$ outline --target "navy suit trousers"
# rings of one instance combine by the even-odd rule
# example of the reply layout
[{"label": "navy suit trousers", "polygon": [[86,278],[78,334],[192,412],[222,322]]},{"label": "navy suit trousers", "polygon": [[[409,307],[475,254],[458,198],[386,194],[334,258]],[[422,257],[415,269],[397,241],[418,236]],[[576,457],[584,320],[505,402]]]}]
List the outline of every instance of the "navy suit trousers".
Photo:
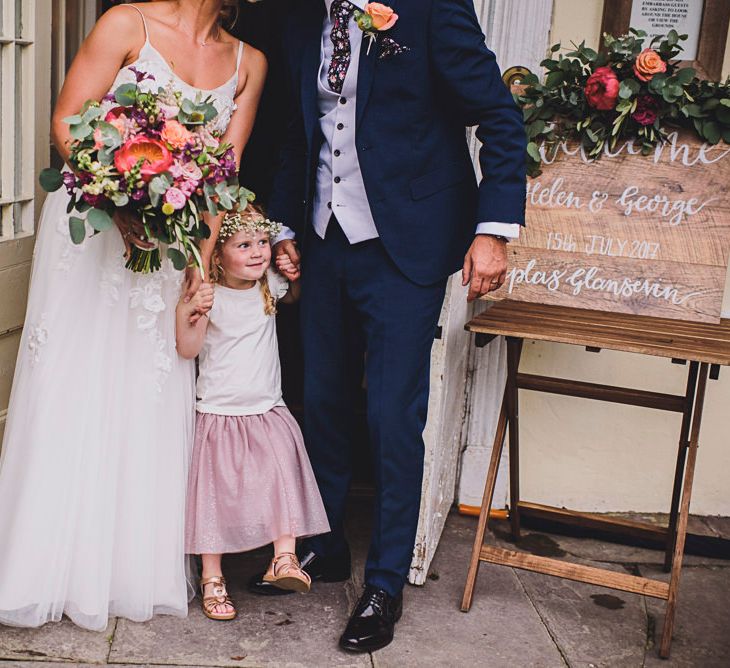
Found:
[{"label": "navy suit trousers", "polygon": [[445,293],[446,280],[427,286],[417,285],[404,276],[388,256],[379,238],[351,245],[333,217],[324,240],[313,233],[307,235],[304,248],[301,309],[304,356],[304,431],[307,448],[332,529],[331,533],[310,539],[309,547],[322,556],[336,556],[346,549],[343,525],[346,498],[352,475],[353,382],[347,376],[348,314],[356,313],[357,326],[362,328],[366,345],[367,412],[376,489],[372,537],[365,570],[365,582],[397,595],[406,581],[412,556],[420,508],[424,453],[423,432],[427,416],[431,349]]}]

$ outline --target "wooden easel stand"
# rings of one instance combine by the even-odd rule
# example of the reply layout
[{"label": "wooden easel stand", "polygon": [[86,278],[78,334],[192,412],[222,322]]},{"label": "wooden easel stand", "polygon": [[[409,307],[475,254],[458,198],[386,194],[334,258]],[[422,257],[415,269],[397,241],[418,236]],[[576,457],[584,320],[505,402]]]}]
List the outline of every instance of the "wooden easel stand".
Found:
[{"label": "wooden easel stand", "polygon": [[[710,366],[730,363],[730,321],[712,325],[638,316],[597,312],[553,306],[504,301],[499,303],[467,324],[466,328],[479,336],[481,346],[498,335],[507,336],[507,381],[495,436],[461,608],[465,613],[470,609],[480,562],[488,562],[664,599],[667,603],[659,655],[668,659],[672,638],[704,401]],[[669,583],[483,544],[508,425],[509,427],[509,454],[510,520],[512,537],[516,540],[520,537],[519,442],[518,393],[520,389],[619,403],[681,413],[682,421],[666,538],[665,569],[671,572]],[[540,339],[582,346],[594,351],[607,348],[689,361],[685,395],[675,395],[520,373],[519,365],[524,339]],[[572,517],[585,524],[587,516],[561,509],[529,504],[546,517],[555,516],[566,522]],[[617,533],[638,528],[640,524],[602,518],[601,523]]]}]

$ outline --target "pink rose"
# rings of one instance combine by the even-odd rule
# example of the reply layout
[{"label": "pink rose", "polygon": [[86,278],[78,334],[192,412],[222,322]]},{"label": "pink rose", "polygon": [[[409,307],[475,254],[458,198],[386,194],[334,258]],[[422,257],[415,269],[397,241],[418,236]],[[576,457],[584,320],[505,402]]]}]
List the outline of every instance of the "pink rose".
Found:
[{"label": "pink rose", "polygon": [[187,180],[192,181],[199,181],[202,177],[202,172],[198,165],[193,161],[182,163],[181,172],[181,176]]},{"label": "pink rose", "polygon": [[386,31],[393,27],[399,18],[393,9],[381,3],[375,2],[365,4],[364,11],[371,16],[373,27],[378,31]]},{"label": "pink rose", "polygon": [[104,146],[102,131],[100,127],[98,127],[93,131],[94,147],[95,150],[101,150]]},{"label": "pink rose", "polygon": [[165,192],[164,201],[172,206],[175,210],[179,210],[183,208],[187,202],[187,197],[183,191],[176,187],[171,187]]}]

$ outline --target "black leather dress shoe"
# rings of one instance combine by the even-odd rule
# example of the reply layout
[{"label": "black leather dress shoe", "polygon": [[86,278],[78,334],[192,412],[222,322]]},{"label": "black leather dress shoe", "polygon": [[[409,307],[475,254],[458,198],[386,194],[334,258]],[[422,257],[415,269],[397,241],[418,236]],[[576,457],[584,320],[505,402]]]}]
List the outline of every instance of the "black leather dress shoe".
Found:
[{"label": "black leather dress shoe", "polygon": [[[303,549],[296,552],[303,570],[308,573],[313,582],[317,581],[330,583],[347,581],[351,575],[351,559],[349,550],[341,556],[335,557],[324,557],[317,555],[311,550]],[[255,594],[274,596],[290,594],[294,592],[277,588],[270,583],[263,580],[264,572],[251,576],[248,583],[248,591]]]},{"label": "black leather dress shoe", "polygon": [[393,597],[383,590],[367,584],[365,590],[354,610],[345,631],[340,639],[340,647],[350,652],[372,652],[387,646],[393,640],[395,623],[402,617],[402,592]]}]

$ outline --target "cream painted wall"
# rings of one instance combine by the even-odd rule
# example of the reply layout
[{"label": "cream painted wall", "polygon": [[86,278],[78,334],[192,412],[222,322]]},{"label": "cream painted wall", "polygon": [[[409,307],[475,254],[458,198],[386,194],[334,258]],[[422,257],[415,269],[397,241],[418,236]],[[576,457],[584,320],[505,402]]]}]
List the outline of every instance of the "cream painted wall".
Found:
[{"label": "cream painted wall", "polygon": [[[520,392],[521,480],[523,499],[588,511],[666,511],[670,501],[680,419],[679,415],[652,410],[528,392]],[[683,393],[687,367],[672,364],[669,360],[609,351],[594,354],[572,346],[533,342],[525,346],[521,371],[672,393]],[[722,368],[719,381],[709,381],[692,504],[692,513],[730,515],[730,432],[727,407],[730,403],[730,368]],[[589,44],[597,44],[602,8],[601,0],[556,0],[551,42],[586,39]],[[725,59],[726,74],[730,74],[730,47]],[[725,307],[730,313],[730,289],[726,289]]]}]

